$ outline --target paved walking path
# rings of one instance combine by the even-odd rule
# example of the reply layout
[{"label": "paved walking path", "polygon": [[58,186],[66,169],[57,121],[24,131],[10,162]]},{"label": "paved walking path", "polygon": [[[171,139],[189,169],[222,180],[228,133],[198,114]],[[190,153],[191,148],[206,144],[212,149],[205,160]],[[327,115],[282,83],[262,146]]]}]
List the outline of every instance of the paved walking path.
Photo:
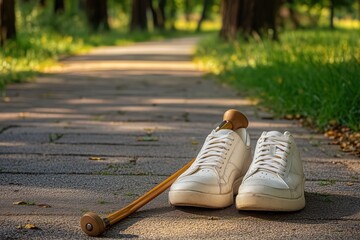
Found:
[{"label": "paved walking path", "polygon": [[[192,208],[176,208],[169,205],[166,191],[139,211],[113,227],[102,236],[107,239],[137,238],[154,239],[326,239],[360,239],[360,160],[347,155],[339,155],[337,147],[328,145],[328,141],[321,135],[311,133],[293,121],[274,120],[267,114],[260,111],[247,100],[231,89],[203,76],[191,62],[191,55],[196,39],[185,38],[160,42],[143,43],[125,47],[105,47],[96,49],[88,55],[76,56],[66,59],[57,73],[45,74],[32,83],[9,86],[7,92],[11,102],[0,103],[0,239],[88,239],[79,228],[79,220],[83,213],[90,210],[105,215],[126,205],[159,183],[195,156],[204,139],[214,126],[221,121],[223,112],[230,108],[235,108],[245,113],[250,119],[249,130],[254,148],[257,139],[263,130],[288,130],[294,134],[303,158],[306,177],[306,209],[295,213],[274,213],[238,212],[234,206],[219,210],[211,210]],[[27,224],[34,224],[39,230],[20,228]],[[36,205],[15,205],[19,200]]]}]

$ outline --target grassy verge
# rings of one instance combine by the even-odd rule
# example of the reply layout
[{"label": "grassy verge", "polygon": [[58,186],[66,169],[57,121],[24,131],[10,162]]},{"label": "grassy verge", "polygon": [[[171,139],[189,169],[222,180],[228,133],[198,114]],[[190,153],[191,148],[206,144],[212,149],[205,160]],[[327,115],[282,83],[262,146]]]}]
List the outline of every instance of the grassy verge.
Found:
[{"label": "grassy verge", "polygon": [[278,116],[285,116],[302,118],[315,127],[324,130],[330,125],[345,125],[355,131],[360,131],[360,34],[359,30],[333,30],[311,30],[288,31],[281,35],[281,43],[273,42],[265,40],[261,42],[245,42],[239,41],[229,44],[221,41],[215,35],[202,41],[197,48],[196,59],[204,69],[218,76],[221,80],[230,84],[241,91],[246,91],[249,95],[259,99],[261,105],[271,110]]},{"label": "grassy verge", "polygon": [[70,34],[63,34],[53,31],[46,31],[36,34],[32,34],[25,32],[19,32],[16,41],[9,41],[3,49],[0,48],[0,92],[9,83],[28,81],[48,67],[56,64],[59,58],[69,55],[84,53],[93,47],[105,45],[126,45],[141,41],[152,40],[158,40],[180,36],[190,35],[192,32],[180,31],[172,31],[144,33],[139,32],[127,33],[126,31],[114,30],[110,32],[94,33],[82,36],[74,36]]},{"label": "grassy verge", "polygon": [[69,1],[67,5],[70,8],[61,14],[54,14],[52,4],[49,4],[46,8],[42,8],[30,1],[29,3],[23,2],[17,5],[16,15],[17,25],[17,37],[15,41],[8,41],[4,47],[0,49],[0,92],[4,97],[5,93],[5,86],[9,83],[28,81],[46,68],[55,64],[59,58],[69,55],[81,53],[85,52],[95,46],[108,45],[127,45],[136,42],[151,40],[158,40],[175,37],[194,35],[193,29],[189,29],[173,31],[128,32],[127,21],[128,23],[127,14],[121,13],[121,9],[112,9],[110,12],[110,23],[113,29],[108,32],[93,32],[89,30],[84,16],[82,12],[78,10],[74,11],[70,9],[76,7],[76,2]]}]

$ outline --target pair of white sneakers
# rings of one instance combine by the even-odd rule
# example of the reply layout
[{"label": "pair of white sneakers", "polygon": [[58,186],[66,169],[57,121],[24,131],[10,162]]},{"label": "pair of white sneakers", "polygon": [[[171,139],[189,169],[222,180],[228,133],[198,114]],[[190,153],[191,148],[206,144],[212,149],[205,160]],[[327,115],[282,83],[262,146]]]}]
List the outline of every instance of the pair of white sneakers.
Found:
[{"label": "pair of white sneakers", "polygon": [[240,210],[281,211],[297,211],[305,207],[304,188],[305,179],[301,159],[293,137],[289,132],[282,133],[275,131],[263,132],[257,143],[253,160],[251,156],[250,138],[245,128],[240,128],[234,131],[229,129],[215,129],[208,136],[195,161],[172,185],[169,192],[169,200],[172,205],[179,206],[190,206],[212,208],[224,208],[233,204],[236,194],[236,208]]}]

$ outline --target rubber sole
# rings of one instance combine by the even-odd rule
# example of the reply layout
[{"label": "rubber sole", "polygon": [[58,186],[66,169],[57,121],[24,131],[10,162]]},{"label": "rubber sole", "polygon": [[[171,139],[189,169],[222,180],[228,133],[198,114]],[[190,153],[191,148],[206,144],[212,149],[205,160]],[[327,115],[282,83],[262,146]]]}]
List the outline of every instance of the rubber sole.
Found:
[{"label": "rubber sole", "polygon": [[231,192],[223,194],[212,194],[194,191],[188,190],[178,191],[180,190],[173,191],[169,191],[169,201],[171,205],[178,206],[188,206],[208,208],[224,208],[232,205],[234,201],[234,197],[237,193],[242,180],[241,178],[235,181]]},{"label": "rubber sole", "polygon": [[293,199],[281,198],[273,196],[256,193],[244,193],[242,194],[238,194],[236,198],[236,208],[239,210],[244,210],[267,211],[297,211],[303,209],[305,206],[305,199],[303,194],[300,198]]}]

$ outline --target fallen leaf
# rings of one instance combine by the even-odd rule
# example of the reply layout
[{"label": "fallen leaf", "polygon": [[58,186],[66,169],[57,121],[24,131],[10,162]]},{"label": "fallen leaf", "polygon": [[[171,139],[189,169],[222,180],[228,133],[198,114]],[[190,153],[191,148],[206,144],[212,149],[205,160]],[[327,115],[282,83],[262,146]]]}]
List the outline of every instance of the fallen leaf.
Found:
[{"label": "fallen leaf", "polygon": [[37,230],[41,228],[39,228],[33,224],[29,223],[28,224],[22,225],[16,225],[16,229],[28,229]]},{"label": "fallen leaf", "polygon": [[29,224],[31,223],[27,224],[23,227],[26,229],[40,229],[38,227],[33,224]]},{"label": "fallen leaf", "polygon": [[150,136],[141,136],[143,137],[139,137],[138,136],[137,141],[156,141],[160,140],[156,137]]},{"label": "fallen leaf", "polygon": [[37,204],[38,207],[47,208],[51,208],[51,206],[47,204]]},{"label": "fallen leaf", "polygon": [[352,182],[346,182],[346,185],[349,186],[353,186],[355,184]]},{"label": "fallen leaf", "polygon": [[52,143],[58,140],[63,137],[64,134],[58,133],[52,133],[48,135],[49,141],[51,143]]},{"label": "fallen leaf", "polygon": [[294,115],[290,114],[288,114],[283,117],[287,120],[291,120],[294,119]]},{"label": "fallen leaf", "polygon": [[330,145],[339,145],[341,143],[338,141],[333,141],[328,144]]},{"label": "fallen leaf", "polygon": [[343,148],[342,151],[345,152],[351,152],[353,150],[349,148]]},{"label": "fallen leaf", "polygon": [[105,158],[101,157],[91,156],[93,157],[89,157],[89,160],[98,161],[105,160]]},{"label": "fallen leaf", "polygon": [[155,132],[155,129],[153,128],[144,128],[144,131],[149,135],[150,135]]},{"label": "fallen leaf", "polygon": [[19,201],[17,202],[13,202],[13,205],[35,205],[35,203],[33,202]]},{"label": "fallen leaf", "polygon": [[325,136],[330,137],[331,136],[335,136],[335,132],[332,130],[328,130],[330,131],[325,132]]},{"label": "fallen leaf", "polygon": [[10,102],[10,98],[8,97],[3,97],[3,102],[6,103]]},{"label": "fallen leaf", "polygon": [[190,138],[191,144],[191,145],[195,146],[199,144],[199,142],[194,138]]}]

